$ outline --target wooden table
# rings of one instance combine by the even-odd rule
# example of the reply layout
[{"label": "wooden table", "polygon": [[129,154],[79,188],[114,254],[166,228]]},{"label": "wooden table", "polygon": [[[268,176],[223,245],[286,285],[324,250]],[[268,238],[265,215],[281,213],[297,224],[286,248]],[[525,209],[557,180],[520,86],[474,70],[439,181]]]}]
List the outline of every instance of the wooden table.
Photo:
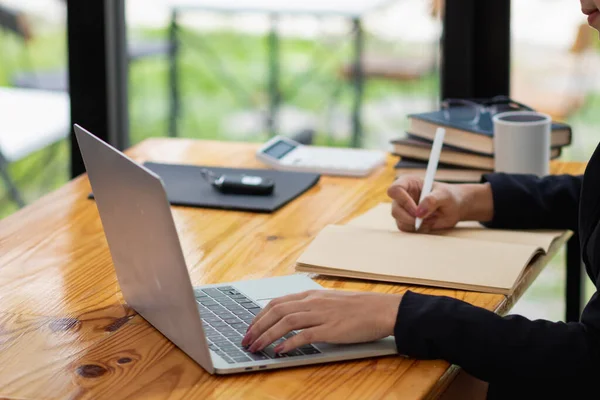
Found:
[{"label": "wooden table", "polygon": [[[90,188],[86,175],[82,176],[0,222],[0,397],[24,399],[53,398],[133,399],[223,398],[294,399],[333,398],[355,399],[394,398],[423,398],[435,395],[452,380],[456,370],[444,361],[421,361],[392,356],[383,358],[224,377],[209,375],[125,304],[120,293],[95,204],[86,198]],[[294,261],[318,231],[327,224],[343,222],[386,200],[386,189],[393,180],[392,157],[386,166],[367,179],[323,177],[317,186],[272,215],[178,207],[172,208],[193,284],[197,285],[288,274],[294,272]],[[128,152],[135,160],[229,166],[261,167],[254,159],[255,145],[235,143],[201,142],[182,139],[152,139],[139,144]],[[515,300],[496,295],[412,286],[413,291],[452,296],[490,310],[504,313]],[[406,290],[405,286],[333,279],[318,279],[319,283],[330,288],[400,293]],[[553,163],[554,172],[581,173],[584,165],[576,163]]]}]

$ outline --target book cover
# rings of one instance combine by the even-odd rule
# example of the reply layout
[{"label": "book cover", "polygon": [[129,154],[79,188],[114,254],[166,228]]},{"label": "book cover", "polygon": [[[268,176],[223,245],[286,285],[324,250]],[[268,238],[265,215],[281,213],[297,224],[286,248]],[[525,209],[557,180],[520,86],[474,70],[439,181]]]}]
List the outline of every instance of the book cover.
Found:
[{"label": "book cover", "polygon": [[[488,113],[482,115],[478,124],[471,124],[464,122],[452,122],[447,120],[444,116],[444,112],[440,110],[438,111],[428,112],[408,115],[409,123],[409,130],[413,135],[430,140],[434,139],[436,129],[441,126],[446,128],[445,144],[480,153],[490,155],[494,153],[493,144],[493,124],[492,119]],[[570,126],[563,123],[555,122],[552,124],[551,143],[551,147],[559,147],[569,145],[572,139],[572,131]]]},{"label": "book cover", "polygon": [[[448,127],[493,138],[493,123],[492,118],[489,113],[482,114],[478,124],[472,124],[449,121],[444,117],[444,112],[440,110],[429,112],[408,114],[408,118],[418,119],[436,124],[436,125]],[[571,131],[570,125],[558,122],[553,122],[552,127],[552,131]]]}]

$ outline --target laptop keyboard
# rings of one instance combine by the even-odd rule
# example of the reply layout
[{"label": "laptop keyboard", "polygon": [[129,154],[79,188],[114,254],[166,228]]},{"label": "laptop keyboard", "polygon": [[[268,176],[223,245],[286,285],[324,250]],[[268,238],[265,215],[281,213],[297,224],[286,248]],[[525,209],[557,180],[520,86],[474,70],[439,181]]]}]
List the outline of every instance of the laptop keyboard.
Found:
[{"label": "laptop keyboard", "polygon": [[279,358],[318,354],[321,352],[312,345],[306,345],[285,354],[275,354],[274,349],[280,343],[296,334],[292,332],[279,339],[260,352],[254,353],[249,352],[241,343],[249,325],[262,308],[235,289],[230,286],[201,289],[195,289],[195,295],[199,306],[201,317],[208,342],[209,348],[230,364],[242,362],[258,361]]}]

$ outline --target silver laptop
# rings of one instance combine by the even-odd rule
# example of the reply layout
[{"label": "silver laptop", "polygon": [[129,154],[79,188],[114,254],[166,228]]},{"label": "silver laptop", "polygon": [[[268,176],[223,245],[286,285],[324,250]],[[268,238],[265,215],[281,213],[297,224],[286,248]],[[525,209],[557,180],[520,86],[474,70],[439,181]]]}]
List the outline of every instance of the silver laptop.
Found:
[{"label": "silver laptop", "polygon": [[369,343],[353,345],[331,345],[320,343],[305,346],[286,354],[276,355],[273,349],[283,338],[259,353],[251,353],[241,345],[241,340],[254,316],[273,298],[313,289],[325,289],[306,276],[294,275],[196,287],[192,286],[164,187],[160,177],[75,124],[75,132],[91,185],[121,290],[127,303],[166,337],[210,373],[227,374],[387,355],[397,353],[393,337]]}]

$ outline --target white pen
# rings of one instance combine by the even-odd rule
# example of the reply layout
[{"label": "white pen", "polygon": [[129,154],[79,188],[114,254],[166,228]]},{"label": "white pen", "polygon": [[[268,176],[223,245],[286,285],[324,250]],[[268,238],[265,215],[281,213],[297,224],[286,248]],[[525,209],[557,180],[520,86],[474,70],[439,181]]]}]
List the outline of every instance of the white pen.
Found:
[{"label": "white pen", "polygon": [[[439,127],[436,131],[435,138],[431,150],[423,186],[418,204],[420,204],[423,200],[431,191],[435,176],[445,135],[445,128]],[[416,218],[415,225],[416,232],[418,231],[422,223],[422,218]]]}]

